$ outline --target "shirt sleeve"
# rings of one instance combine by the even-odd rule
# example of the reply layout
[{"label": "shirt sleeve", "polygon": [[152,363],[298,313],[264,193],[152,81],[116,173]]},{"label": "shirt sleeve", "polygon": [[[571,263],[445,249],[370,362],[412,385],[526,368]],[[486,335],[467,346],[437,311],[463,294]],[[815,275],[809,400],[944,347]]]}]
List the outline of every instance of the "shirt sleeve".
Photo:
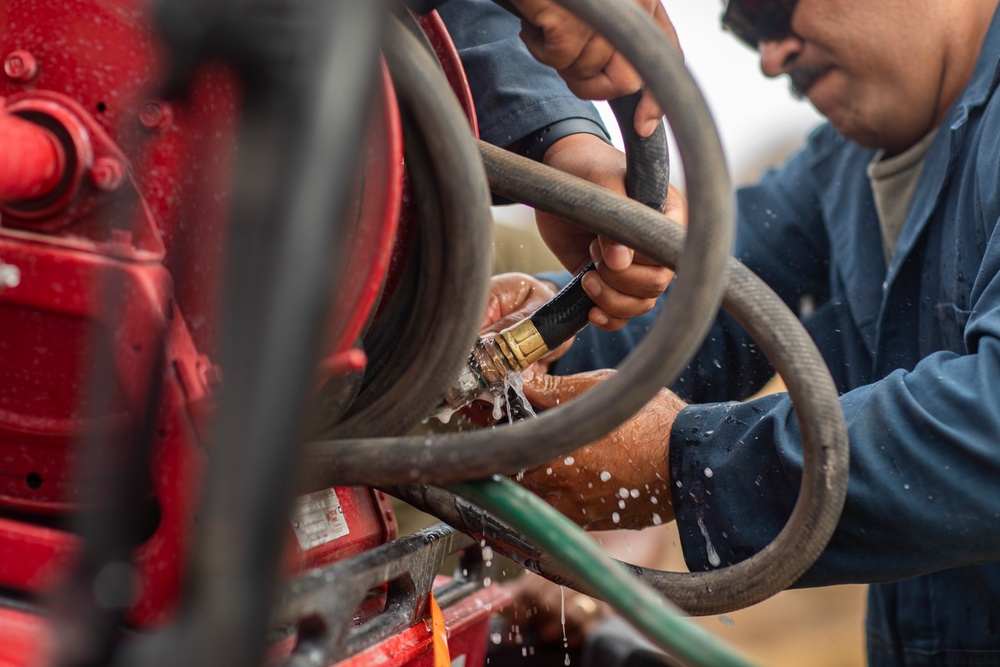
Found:
[{"label": "shirt sleeve", "polygon": [[530,54],[519,37],[520,20],[490,0],[449,0],[437,8],[457,49],[468,79],[475,105],[481,138],[491,144],[505,147],[555,122],[571,118],[587,118],[604,127],[599,113],[593,104],[576,97],[554,70],[536,61]]},{"label": "shirt sleeve", "polygon": [[[898,369],[876,381],[844,393],[840,399],[847,426],[851,460],[846,504],[834,535],[821,556],[796,585],[802,586],[898,581],[929,572],[1000,561],[1000,497],[995,488],[1000,475],[1000,384],[995,380],[1000,374],[1000,234],[995,216],[1000,189],[991,170],[988,181],[999,192],[981,193],[979,212],[989,206],[995,215],[983,225],[991,230],[972,291],[961,351],[943,350],[930,353],[909,369]],[[672,427],[670,456],[673,502],[686,561],[692,572],[737,563],[760,551],[777,535],[789,517],[797,497],[803,468],[800,426],[787,394],[778,394],[747,403],[692,405],[682,411]]]}]

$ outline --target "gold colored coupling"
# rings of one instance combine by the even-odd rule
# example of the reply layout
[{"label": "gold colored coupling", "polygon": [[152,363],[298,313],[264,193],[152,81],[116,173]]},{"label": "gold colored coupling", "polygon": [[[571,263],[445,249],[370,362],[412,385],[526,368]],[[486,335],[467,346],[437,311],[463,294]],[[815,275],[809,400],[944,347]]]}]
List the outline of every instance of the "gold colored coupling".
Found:
[{"label": "gold colored coupling", "polygon": [[523,370],[548,353],[549,348],[534,324],[530,319],[526,319],[502,331],[493,339],[507,360],[511,368]]}]

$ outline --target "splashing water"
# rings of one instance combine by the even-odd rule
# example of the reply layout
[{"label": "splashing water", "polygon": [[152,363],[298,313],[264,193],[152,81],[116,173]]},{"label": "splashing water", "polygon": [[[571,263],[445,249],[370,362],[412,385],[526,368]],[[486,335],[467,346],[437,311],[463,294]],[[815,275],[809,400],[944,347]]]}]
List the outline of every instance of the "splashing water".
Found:
[{"label": "splashing water", "polygon": [[706,542],[706,552],[709,562],[713,567],[717,567],[720,565],[721,561],[713,545],[712,545],[708,531],[701,517],[697,517],[697,524]]},{"label": "splashing water", "polygon": [[520,371],[512,371],[504,378],[504,388],[503,397],[506,407],[508,415],[511,414],[511,408],[508,396],[508,391],[513,391],[516,396],[520,399],[524,410],[527,414],[524,418],[533,418],[537,416],[525,395],[523,389],[523,378]]},{"label": "splashing water", "polygon": [[566,628],[565,599],[565,588],[560,585],[561,609],[560,617],[562,629],[563,646],[567,651],[565,655],[564,665],[570,665],[570,657],[568,652],[568,640]]}]

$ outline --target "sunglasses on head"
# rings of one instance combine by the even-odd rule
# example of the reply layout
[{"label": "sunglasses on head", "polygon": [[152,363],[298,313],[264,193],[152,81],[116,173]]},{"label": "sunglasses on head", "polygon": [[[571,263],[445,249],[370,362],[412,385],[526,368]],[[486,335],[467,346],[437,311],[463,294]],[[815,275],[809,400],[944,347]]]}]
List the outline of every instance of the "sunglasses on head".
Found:
[{"label": "sunglasses on head", "polygon": [[760,42],[783,38],[791,32],[791,18],[798,0],[728,0],[722,19],[722,25],[744,43],[756,50]]}]

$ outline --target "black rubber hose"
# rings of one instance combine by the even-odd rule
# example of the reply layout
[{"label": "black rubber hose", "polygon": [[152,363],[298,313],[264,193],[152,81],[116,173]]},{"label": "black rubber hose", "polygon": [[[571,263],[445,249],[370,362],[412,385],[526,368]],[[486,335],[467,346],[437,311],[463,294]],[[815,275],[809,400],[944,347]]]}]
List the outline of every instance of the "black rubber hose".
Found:
[{"label": "black rubber hose", "polygon": [[[625,190],[629,197],[659,212],[664,212],[667,199],[670,173],[664,122],[660,122],[650,137],[640,137],[634,128],[634,114],[643,93],[639,92],[609,101],[622,135],[626,157]],[[549,350],[553,350],[575,335],[588,324],[588,314],[595,304],[582,288],[582,278],[587,272],[597,270],[592,260],[561,290],[548,302],[528,316]]]},{"label": "black rubber hose", "polygon": [[553,350],[574,336],[589,323],[588,314],[595,305],[582,287],[582,278],[587,272],[596,270],[595,264],[591,260],[582,270],[551,299],[525,318],[531,321],[549,350]]},{"label": "black rubber hose", "polygon": [[[486,308],[492,262],[492,224],[489,190],[471,129],[440,68],[411,31],[394,18],[390,22],[384,53],[401,105],[414,122],[405,124],[407,152],[417,158],[411,166],[415,196],[435,208],[425,208],[420,225],[436,227],[421,240],[421,277],[433,283],[421,288],[423,307],[413,309],[418,321],[395,351],[378,378],[373,378],[357,401],[359,408],[329,432],[334,437],[371,437],[408,431],[431,413],[465,363],[467,354],[479,336],[479,325]],[[440,215],[436,203],[423,200],[440,195]]]},{"label": "black rubber hose", "polygon": [[[776,294],[743,265],[732,259],[727,269],[727,289],[722,306],[750,332],[786,382],[801,427],[803,442],[803,476],[798,501],[784,529],[768,547],[744,562],[717,570],[693,573],[666,572],[624,564],[690,614],[699,615],[716,614],[750,606],[784,589],[796,581],[820,555],[836,526],[845,500],[849,466],[849,451],[844,420],[836,389],[821,356],[805,330]],[[554,581],[591,595],[594,590],[573,576],[559,563],[525,541],[515,531],[473,505],[442,489],[412,486],[385,489],[402,500],[445,521],[475,538],[486,540],[495,551]]]},{"label": "black rubber hose", "polygon": [[659,212],[664,212],[667,199],[670,174],[669,155],[667,146],[665,124],[661,121],[651,135],[643,138],[634,130],[634,116],[642,95],[642,91],[608,101],[623,138],[624,151],[627,155],[625,182],[626,194],[631,198]]},{"label": "black rubber hose", "polygon": [[[607,5],[608,20],[618,31],[609,38],[628,47],[622,51],[646,78],[647,86],[667,112],[683,156],[690,197],[689,235],[681,259],[664,250],[664,235],[670,228],[664,216],[624,197],[612,196],[607,190],[531,161],[531,176],[546,195],[535,199],[561,198],[567,210],[555,213],[639,249],[658,262],[678,265],[677,278],[658,319],[644,339],[620,367],[621,372],[585,396],[555,411],[499,429],[433,437],[410,437],[312,442],[306,452],[310,486],[460,481],[532,467],[581,446],[628,419],[661,388],[675,379],[698,347],[717,313],[733,231],[732,195],[721,147],[704,100],[676,51],[662,40],[662,34],[637,8],[627,3]],[[508,152],[479,142],[484,157]]]},{"label": "black rubber hose", "polygon": [[[240,33],[241,43],[259,51],[249,63],[237,56],[229,60],[243,76],[244,104],[227,255],[223,351],[224,386],[209,448],[211,458],[178,622],[172,629],[135,644],[138,665],[251,665],[259,663],[288,525],[288,517],[302,445],[304,410],[311,388],[337,267],[329,258],[338,256],[345,227],[342,223],[363,144],[364,119],[378,70],[376,46],[381,40],[385,3],[341,1],[277,5],[248,2],[224,3]],[[261,60],[273,66],[273,78],[255,67]]]}]

